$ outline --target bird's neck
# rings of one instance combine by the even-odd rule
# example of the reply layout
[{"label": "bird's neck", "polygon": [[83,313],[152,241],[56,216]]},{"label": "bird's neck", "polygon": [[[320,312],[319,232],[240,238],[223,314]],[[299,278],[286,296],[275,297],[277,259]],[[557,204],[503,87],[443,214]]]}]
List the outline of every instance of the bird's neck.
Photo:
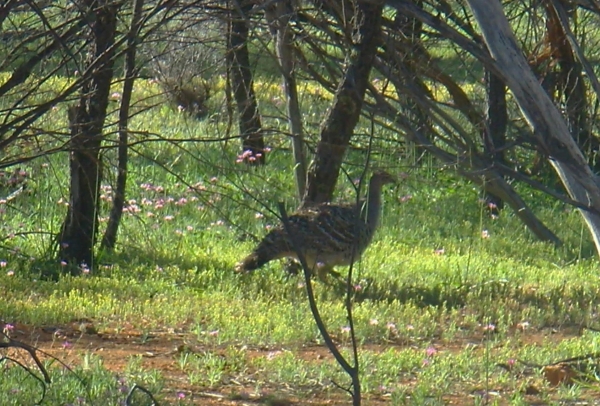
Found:
[{"label": "bird's neck", "polygon": [[374,230],[377,226],[379,222],[380,218],[381,198],[381,191],[382,187],[381,183],[376,179],[371,179],[369,185],[367,195],[367,199],[363,208],[363,213],[364,219],[368,225],[368,227]]}]

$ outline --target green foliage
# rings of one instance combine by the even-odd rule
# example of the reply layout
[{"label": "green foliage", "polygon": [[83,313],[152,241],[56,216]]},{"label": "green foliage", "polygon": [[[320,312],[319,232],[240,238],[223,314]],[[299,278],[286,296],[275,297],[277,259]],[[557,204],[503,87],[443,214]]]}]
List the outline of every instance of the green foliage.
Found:
[{"label": "green foliage", "polygon": [[[120,333],[125,327],[146,333],[172,328],[182,332],[190,343],[203,347],[198,351],[182,351],[173,357],[192,388],[217,388],[233,379],[258,387],[291,385],[296,394],[333,390],[332,381],[344,384],[346,377],[322,348],[318,357],[304,349],[323,343],[309,311],[302,277],[288,276],[277,262],[246,276],[233,273],[233,267],[277,219],[276,203],[283,200],[291,210],[296,204],[286,137],[269,137],[268,167],[251,169],[235,162],[239,153],[237,142],[202,142],[225,134],[225,121],[214,100],[212,118],[199,123],[162,105],[143,112],[161,98],[157,83],[137,82],[136,114],[131,127],[150,132],[134,134],[127,200],[116,253],[100,253],[92,274],[64,275],[64,268],[53,259],[52,245],[66,211],[67,153],[52,155],[27,163],[29,190],[10,202],[1,204],[3,247],[0,256],[0,313],[4,321],[40,326],[59,325],[82,319],[92,319],[100,333]],[[566,242],[560,249],[536,241],[510,210],[493,220],[480,202],[481,191],[433,163],[413,169],[409,151],[380,130],[383,136],[372,157],[376,164],[393,172],[412,172],[396,189],[385,191],[383,224],[362,262],[355,265],[355,323],[366,395],[389,397],[393,404],[445,404],[450,393],[472,393],[474,402],[483,404],[492,389],[514,404],[523,404],[523,381],[496,366],[513,358],[542,363],[597,350],[598,342],[592,334],[557,342],[548,329],[597,323],[599,297],[593,248],[578,213],[526,189],[519,189],[528,202],[535,202],[538,215]],[[139,358],[132,358],[121,377],[107,371],[97,357],[87,356],[73,373],[53,364],[49,367],[54,381],[46,397],[47,404],[76,403],[79,396],[90,404],[106,404],[98,399],[123,400],[122,382],[142,384],[156,394],[166,385],[160,373],[145,369]],[[336,341],[346,348],[351,343],[340,289],[318,282],[314,287],[322,314]],[[0,404],[32,404],[40,397],[39,384],[18,367],[5,368],[0,390]],[[356,150],[347,156],[349,178],[342,177],[338,186],[340,200],[351,201],[356,198],[353,182],[361,175],[364,151]],[[103,232],[113,193],[115,152],[106,149],[99,227]],[[314,128],[322,113],[320,92],[308,87],[303,92],[307,106],[306,128]],[[268,82],[260,96],[264,102],[278,97],[278,85]],[[64,126],[64,111],[58,109],[45,123],[52,128]],[[540,343],[528,342],[519,324],[548,338]],[[586,397],[585,387],[559,395],[567,399]],[[266,116],[279,114],[275,104],[264,105]],[[530,380],[546,391],[537,371]],[[265,125],[283,125],[273,117]],[[368,129],[368,123],[361,123],[361,131]]]},{"label": "green foliage", "polygon": [[[43,399],[41,404],[56,405],[91,405],[95,404],[112,405],[123,404],[131,388],[133,382],[143,385],[149,390],[155,392],[160,391],[162,383],[156,372],[140,371],[131,366],[122,376],[109,372],[98,357],[91,355],[85,355],[81,361],[80,366],[71,369],[54,362],[46,364],[53,384],[48,385],[45,394],[41,382],[32,378],[23,367],[9,361],[4,361],[5,366],[0,384],[0,403],[4,405],[28,405],[37,404]],[[151,403],[146,401],[135,403],[142,405]]]}]

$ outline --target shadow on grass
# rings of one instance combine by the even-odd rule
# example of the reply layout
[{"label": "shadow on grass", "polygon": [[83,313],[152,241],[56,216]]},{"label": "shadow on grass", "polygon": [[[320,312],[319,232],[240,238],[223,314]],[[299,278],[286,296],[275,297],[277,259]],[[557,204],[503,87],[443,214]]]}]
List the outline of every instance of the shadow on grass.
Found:
[{"label": "shadow on grass", "polygon": [[[469,288],[466,286],[449,286],[443,285],[423,286],[403,284],[396,282],[392,282],[384,285],[377,283],[369,283],[356,292],[355,299],[358,302],[371,301],[393,303],[391,302],[412,303],[419,307],[427,307],[431,306],[436,307],[443,306],[449,309],[452,308],[463,307],[466,303],[465,298]],[[338,293],[345,293],[340,290]]]},{"label": "shadow on grass", "polygon": [[[199,258],[182,256],[177,251],[157,253],[139,249],[134,249],[130,251],[118,252],[100,255],[91,275],[102,275],[106,270],[116,266],[128,274],[142,277],[169,267],[176,267],[183,270],[195,269],[197,273],[218,269],[224,270],[231,268],[231,264],[221,260],[217,256],[209,258],[205,257]],[[30,262],[29,269],[32,277],[48,280],[57,281],[61,276],[68,275],[76,276],[82,274],[83,268],[70,264],[62,264],[55,258],[40,258]]]},{"label": "shadow on grass", "polygon": [[[581,286],[569,287],[564,285],[542,288],[511,283],[505,280],[492,280],[488,281],[468,282],[460,284],[439,284],[427,286],[386,281],[385,285],[378,282],[368,282],[357,291],[354,297],[357,303],[369,301],[392,303],[392,302],[409,303],[421,308],[430,307],[443,307],[449,310],[469,306],[493,302],[498,304],[505,303],[511,303],[518,306],[529,306],[550,311],[554,315],[564,314],[574,307],[581,310],[592,309],[592,303],[597,303],[600,298],[600,292],[588,286]],[[333,293],[340,297],[344,297],[346,287],[338,285]]]}]

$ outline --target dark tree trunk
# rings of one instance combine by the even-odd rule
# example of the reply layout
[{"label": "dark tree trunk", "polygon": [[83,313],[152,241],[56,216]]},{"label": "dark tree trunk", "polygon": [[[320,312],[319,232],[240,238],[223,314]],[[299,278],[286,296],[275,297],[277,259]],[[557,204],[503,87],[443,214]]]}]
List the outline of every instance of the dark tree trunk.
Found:
[{"label": "dark tree trunk", "polygon": [[[423,23],[417,19],[397,11],[394,20],[394,40],[398,43],[403,43],[403,48],[402,63],[405,68],[405,74],[400,73],[401,69],[397,66],[395,67],[404,82],[410,82],[421,88],[425,94],[428,90],[420,75],[419,70],[423,70],[419,66],[423,58],[423,47],[421,43],[421,37],[423,29]],[[418,131],[423,131],[430,126],[430,120],[426,111],[413,100],[405,95],[401,89],[396,89],[398,97],[403,108],[402,111],[416,127]],[[420,155],[425,150],[418,145],[414,145],[416,155]],[[386,46],[386,53],[397,53],[399,50],[395,46],[391,50]],[[422,7],[422,0],[418,0],[414,3],[419,7]],[[393,56],[386,59],[394,60]]]},{"label": "dark tree trunk", "polygon": [[138,39],[138,33],[141,23],[141,17],[144,0],[134,0],[133,5],[133,11],[130,29],[128,34],[127,47],[125,55],[125,75],[119,113],[119,118],[118,173],[114,198],[106,230],[102,239],[101,246],[102,249],[113,250],[116,244],[118,230],[124,207],[128,165],[128,130],[130,105],[136,73],[136,51]]},{"label": "dark tree trunk", "polygon": [[596,173],[600,168],[600,164],[596,156],[600,148],[599,140],[592,135],[587,117],[588,111],[588,102],[586,94],[586,89],[582,66],[577,60],[568,40],[565,30],[561,24],[557,11],[550,0],[544,3],[547,13],[547,37],[549,41],[553,57],[558,61],[557,88],[558,94],[563,98],[566,109],[566,116],[570,131]]},{"label": "dark tree trunk", "polygon": [[70,108],[69,117],[71,133],[70,153],[70,203],[67,216],[64,222],[60,238],[59,256],[63,260],[76,265],[84,264],[92,270],[93,264],[93,252],[97,231],[97,205],[102,174],[100,158],[100,149],[103,136],[103,130],[113,73],[114,38],[115,39],[117,7],[112,5],[101,7],[96,1],[86,0],[83,4],[90,12],[89,26],[91,30],[89,64],[95,63],[97,67],[82,88],[82,94],[77,104]]},{"label": "dark tree trunk", "polygon": [[310,166],[306,193],[303,200],[303,205],[307,206],[331,200],[345,153],[347,149],[355,127],[359,119],[364,97],[373,63],[380,41],[383,1],[358,1],[356,20],[355,45],[348,58],[348,65],[332,106],[328,112],[321,131],[321,139],[317,146],[315,158]]},{"label": "dark tree trunk", "polygon": [[0,5],[0,28],[1,26],[4,21],[8,16],[11,10],[18,2],[17,0],[10,0],[3,2],[5,3]]},{"label": "dark tree trunk", "polygon": [[[506,164],[504,150],[506,142],[506,132],[508,120],[508,116],[506,100],[506,88],[501,78],[486,70],[487,102],[487,115],[486,119],[487,123],[483,133],[484,149],[486,153],[492,161],[504,165]],[[486,201],[492,214],[497,215],[504,206],[503,200],[499,197],[490,192],[486,192]]]},{"label": "dark tree trunk", "polygon": [[252,3],[248,1],[242,1],[234,3],[229,22],[227,44],[227,59],[230,75],[231,85],[236,103],[239,117],[239,128],[242,139],[242,146],[244,161],[250,164],[261,165],[265,164],[265,156],[264,151],[265,145],[262,130],[261,120],[253,84],[253,75],[250,65],[249,53],[247,44],[248,40],[249,30],[247,15],[252,8]]}]

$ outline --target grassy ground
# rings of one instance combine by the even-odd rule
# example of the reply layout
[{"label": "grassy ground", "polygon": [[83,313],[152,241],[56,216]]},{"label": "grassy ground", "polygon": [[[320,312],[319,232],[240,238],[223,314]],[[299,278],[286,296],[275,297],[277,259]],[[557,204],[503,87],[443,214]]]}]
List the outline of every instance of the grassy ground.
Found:
[{"label": "grassy ground", "polygon": [[[29,192],[1,206],[3,248],[0,252],[0,317],[7,335],[36,345],[57,358],[43,357],[54,381],[45,395],[46,404],[106,405],[122,403],[135,383],[142,386],[166,404],[347,404],[348,396],[335,385],[348,386],[346,377],[326,350],[308,308],[303,278],[287,275],[279,262],[249,275],[234,274],[234,264],[251,250],[255,240],[277,221],[273,211],[280,199],[295,207],[290,155],[284,138],[270,138],[269,167],[252,170],[236,163],[237,145],[200,142],[224,134],[225,124],[216,116],[200,124],[164,106],[136,117],[135,125],[166,138],[197,138],[199,142],[138,144],[133,151],[127,208],[116,253],[100,255],[93,274],[64,277],[61,264],[51,260],[52,237],[65,213],[66,154],[36,160],[22,169],[28,171]],[[548,364],[576,356],[599,352],[598,322],[597,260],[578,213],[525,190],[521,191],[543,219],[566,243],[559,249],[536,241],[511,212],[492,219],[480,202],[481,191],[455,178],[433,162],[415,169],[409,149],[395,144],[376,145],[374,162],[394,173],[410,173],[399,186],[385,190],[384,219],[376,238],[357,268],[355,287],[355,326],[359,342],[363,391],[368,404],[544,404],[592,401],[598,394],[593,361],[571,383],[555,385]],[[40,383],[7,359],[0,384],[0,405],[32,404],[42,396]],[[315,288],[320,309],[336,342],[350,355],[348,326],[339,289],[317,282]],[[355,200],[352,182],[359,174],[364,155],[356,151],[348,157],[350,179],[343,179],[338,188],[340,200]],[[111,201],[110,170],[102,192],[101,231]],[[14,351],[6,354],[29,365],[27,354]],[[307,115],[307,127],[318,122],[318,109]],[[60,127],[64,114],[57,112],[48,124]],[[148,404],[148,397],[136,390],[136,404]],[[113,152],[106,152],[106,163],[114,164]],[[153,94],[149,84],[137,92]],[[277,113],[277,101],[267,107]],[[581,364],[563,369],[581,370]]]}]

